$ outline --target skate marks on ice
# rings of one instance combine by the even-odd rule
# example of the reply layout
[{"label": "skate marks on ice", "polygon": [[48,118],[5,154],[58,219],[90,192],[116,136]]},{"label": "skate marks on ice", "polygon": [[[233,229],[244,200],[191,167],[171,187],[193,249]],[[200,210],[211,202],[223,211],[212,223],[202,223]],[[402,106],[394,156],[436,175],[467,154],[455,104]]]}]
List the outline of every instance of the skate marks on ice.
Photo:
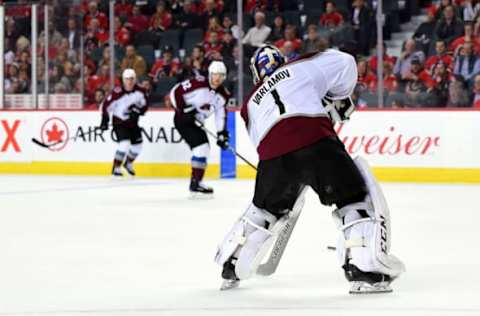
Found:
[{"label": "skate marks on ice", "polygon": [[[105,179],[82,177],[0,177],[0,193],[13,192],[2,196],[0,231],[0,315],[193,315],[295,315],[480,315],[480,276],[475,273],[480,263],[480,255],[475,252],[480,213],[473,207],[478,186],[385,185],[385,193],[392,209],[393,249],[406,263],[408,271],[392,284],[393,293],[362,296],[348,295],[349,285],[343,277],[334,252],[325,250],[338,237],[328,208],[321,207],[314,195],[307,195],[306,203],[277,272],[271,277],[245,281],[234,291],[218,291],[221,269],[212,262],[217,246],[226,231],[251,200],[253,181],[210,181],[215,190],[215,199],[206,201],[188,201],[188,180],[136,179],[108,189]],[[146,185],[132,185],[137,181]],[[71,190],[54,191],[60,188]]]}]

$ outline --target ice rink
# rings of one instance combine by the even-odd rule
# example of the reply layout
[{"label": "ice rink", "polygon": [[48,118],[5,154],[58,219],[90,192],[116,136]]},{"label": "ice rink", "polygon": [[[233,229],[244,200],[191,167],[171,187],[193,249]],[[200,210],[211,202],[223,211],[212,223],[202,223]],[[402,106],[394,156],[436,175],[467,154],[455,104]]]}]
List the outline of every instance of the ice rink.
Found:
[{"label": "ice rink", "polygon": [[334,254],[325,248],[335,242],[337,234],[328,208],[321,206],[314,194],[309,190],[306,204],[277,272],[273,277],[245,281],[239,289],[220,293],[220,268],[213,261],[217,245],[231,225],[250,202],[253,190],[253,181],[235,180],[207,180],[216,190],[213,200],[189,200],[188,179],[117,179],[95,177],[0,176],[0,315],[240,315],[244,316],[273,315],[480,315],[480,284],[479,207],[480,185],[437,185],[383,184],[391,208],[393,236],[392,252],[405,262],[408,271],[392,284],[394,292],[390,294],[354,296],[348,294],[348,286]]}]

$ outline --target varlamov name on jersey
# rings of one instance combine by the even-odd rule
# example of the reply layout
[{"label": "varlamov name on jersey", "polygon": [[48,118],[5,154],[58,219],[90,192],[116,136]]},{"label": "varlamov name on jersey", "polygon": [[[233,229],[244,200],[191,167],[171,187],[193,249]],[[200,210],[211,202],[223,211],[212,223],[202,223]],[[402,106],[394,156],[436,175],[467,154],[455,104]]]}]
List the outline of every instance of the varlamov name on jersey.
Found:
[{"label": "varlamov name on jersey", "polygon": [[263,97],[278,83],[287,79],[291,79],[293,78],[288,68],[283,70],[281,70],[276,73],[263,84],[262,85],[252,99],[252,101],[258,105],[260,104]]}]

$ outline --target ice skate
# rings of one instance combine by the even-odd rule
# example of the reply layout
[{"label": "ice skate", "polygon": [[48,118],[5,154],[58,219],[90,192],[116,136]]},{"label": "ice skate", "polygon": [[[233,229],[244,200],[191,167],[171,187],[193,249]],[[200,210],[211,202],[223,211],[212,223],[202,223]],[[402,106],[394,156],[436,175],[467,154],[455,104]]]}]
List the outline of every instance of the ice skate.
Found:
[{"label": "ice skate", "polygon": [[123,165],[124,168],[130,176],[135,176],[136,174],[133,168],[133,167],[132,163],[125,162]]},{"label": "ice skate", "polygon": [[123,177],[123,173],[121,171],[120,167],[113,167],[112,170],[112,174],[113,178],[119,178]]},{"label": "ice skate", "polygon": [[378,273],[368,272],[364,272],[359,269],[354,265],[350,264],[346,264],[343,268],[345,269],[345,276],[349,281],[351,286],[349,293],[352,294],[365,294],[384,293],[388,293],[393,291],[389,284],[394,280],[389,276],[384,274]]},{"label": "ice skate", "polygon": [[213,189],[194,179],[191,180],[189,191],[190,190],[192,200],[193,199],[208,199],[213,198]]},{"label": "ice skate", "polygon": [[233,289],[239,287],[240,281],[236,275],[235,272],[235,267],[234,263],[236,259],[232,257],[232,258],[225,262],[223,266],[222,275],[223,281],[220,288],[221,291]]},{"label": "ice skate", "polygon": [[352,294],[366,294],[385,293],[389,293],[393,291],[391,287],[390,286],[390,282],[388,281],[379,282],[375,283],[372,284],[365,281],[352,281],[354,282],[350,282],[351,287],[349,293]]}]

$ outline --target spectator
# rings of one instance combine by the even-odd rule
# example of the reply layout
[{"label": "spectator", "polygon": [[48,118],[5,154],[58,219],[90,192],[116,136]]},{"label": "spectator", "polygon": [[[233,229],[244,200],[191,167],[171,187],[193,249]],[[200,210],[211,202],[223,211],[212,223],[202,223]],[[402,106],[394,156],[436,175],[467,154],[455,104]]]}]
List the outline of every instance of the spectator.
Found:
[{"label": "spectator", "polygon": [[364,0],[354,0],[353,5],[353,10],[351,20],[354,30],[354,35],[355,39],[358,44],[358,52],[363,55],[366,56],[370,55],[371,42],[377,35],[374,35],[375,29],[373,26],[373,14],[371,10],[367,7]]},{"label": "spectator", "polygon": [[151,71],[150,71],[149,75],[153,80],[154,83],[157,83],[160,78],[167,77],[175,77],[179,73],[181,64],[178,58],[173,58],[173,48],[167,45],[163,50],[162,58],[158,59],[152,67]]},{"label": "spectator", "polygon": [[76,50],[80,47],[80,43],[81,35],[79,30],[77,26],[77,23],[75,18],[68,18],[67,24],[67,28],[64,33],[63,36],[68,39],[69,44],[69,48],[72,49]]},{"label": "spectator", "polygon": [[427,9],[427,20],[419,25],[412,36],[415,41],[419,43],[419,47],[425,54],[429,54],[430,43],[432,38],[434,38],[434,34],[437,22],[435,18],[435,10],[434,6]]},{"label": "spectator", "polygon": [[116,16],[114,20],[115,40],[117,44],[121,46],[125,46],[129,44],[131,41],[130,31],[125,27],[123,25],[121,21],[120,17]]},{"label": "spectator", "polygon": [[464,35],[453,40],[449,47],[450,51],[455,52],[457,52],[459,46],[463,45],[466,42],[471,42],[473,45],[475,53],[480,53],[480,41],[477,37],[473,35],[473,24],[469,22],[468,22],[464,24]]},{"label": "spectator", "polygon": [[198,15],[194,13],[193,9],[192,0],[185,0],[181,11],[175,20],[176,26],[182,29],[187,29],[196,28],[200,27],[199,19]]},{"label": "spectator", "polygon": [[325,43],[319,36],[317,26],[313,24],[310,24],[307,29],[307,37],[303,42],[301,52],[305,54],[306,53],[316,52],[320,50],[324,47]]},{"label": "spectator", "polygon": [[343,17],[337,10],[335,2],[331,0],[326,1],[326,12],[321,15],[320,20],[320,25],[324,27],[330,28],[334,28],[339,26],[344,23],[343,22]]},{"label": "spectator", "polygon": [[450,5],[445,7],[443,15],[443,18],[438,21],[436,26],[435,33],[436,37],[444,40],[448,45],[455,39],[462,35],[463,31],[463,27],[461,21],[459,21],[455,14],[454,6]]},{"label": "spectator", "polygon": [[205,0],[205,8],[200,18],[201,23],[204,28],[207,27],[209,22],[210,18],[215,16],[220,19],[221,8],[217,8],[217,3],[213,0]]},{"label": "spectator", "polygon": [[[54,21],[49,21],[48,26],[49,35],[48,33],[49,39],[49,45],[51,45],[55,46],[59,45],[63,37],[60,33],[61,32],[57,31],[53,22]],[[39,35],[39,39],[44,39],[45,37],[45,30],[42,30]]]},{"label": "spectator", "polygon": [[293,61],[299,57],[299,55],[295,50],[293,43],[290,41],[285,41],[281,48],[280,49],[283,54],[286,58],[287,62]]},{"label": "spectator", "polygon": [[234,47],[238,44],[232,33],[229,29],[224,34],[222,41],[222,45],[221,54],[224,60],[227,57],[232,56]]},{"label": "spectator", "polygon": [[169,29],[172,23],[172,17],[170,13],[166,10],[166,6],[164,1],[159,1],[157,4],[156,8],[156,12],[154,13],[150,19],[150,21],[149,25],[151,30],[157,32],[163,32]]},{"label": "spectator", "polygon": [[108,85],[110,81],[110,66],[108,65],[103,65],[98,69],[97,73],[98,79],[98,87],[99,87],[105,90],[103,91],[107,91],[109,90],[105,89],[106,85]]},{"label": "spectator", "polygon": [[403,81],[405,78],[410,72],[411,65],[413,57],[419,59],[420,63],[422,63],[425,61],[424,53],[420,51],[416,51],[416,42],[412,39],[408,39],[405,43],[404,47],[404,51],[402,52],[400,56],[397,60],[394,69],[394,74]]},{"label": "spectator", "polygon": [[427,97],[426,91],[427,89],[424,83],[417,77],[418,78],[408,81],[406,85],[405,92],[406,101],[409,106],[416,107],[420,107],[424,106],[425,101]]},{"label": "spectator", "polygon": [[127,22],[123,25],[126,27],[131,30],[132,33],[135,34],[143,31],[148,29],[149,25],[149,22],[147,17],[141,13],[140,8],[138,5],[134,5],[132,9],[132,15],[128,17]]},{"label": "spectator", "polygon": [[93,102],[89,104],[84,108],[87,110],[98,110],[104,99],[105,95],[105,91],[102,89],[98,89],[96,90],[95,90]]},{"label": "spectator", "polygon": [[396,77],[393,72],[393,64],[389,62],[385,62],[387,63],[384,63],[383,74],[383,84],[386,97],[387,96],[398,91],[398,82]]},{"label": "spectator", "polygon": [[129,68],[134,69],[138,77],[142,76],[146,74],[146,67],[147,69],[146,63],[143,57],[136,54],[135,47],[132,45],[128,45],[126,48],[126,54],[122,61],[121,65],[121,69],[122,73],[125,69]]},{"label": "spectator", "polygon": [[277,15],[274,19],[273,27],[269,36],[268,40],[271,42],[275,42],[283,38],[285,29],[285,23],[284,19],[281,15]]},{"label": "spectator", "polygon": [[139,86],[141,86],[146,91],[147,95],[151,94],[153,87],[151,78],[147,77],[149,76],[144,76],[139,79]]},{"label": "spectator", "polygon": [[87,34],[91,34],[87,36],[94,37],[99,46],[101,46],[108,42],[109,36],[109,34],[106,29],[100,28],[99,20],[95,19],[91,19],[89,25],[87,29],[88,30]]},{"label": "spectator", "polygon": [[220,41],[218,33],[214,31],[213,30],[210,34],[208,41],[204,43],[205,58],[210,61],[213,60],[222,60],[222,54],[221,56],[222,46],[222,42]]},{"label": "spectator", "polygon": [[440,60],[433,67],[433,71],[432,80],[433,84],[431,88],[428,89],[429,96],[427,100],[427,105],[434,107],[445,107],[448,101],[450,77],[450,75],[447,68],[447,64]]},{"label": "spectator", "polygon": [[454,14],[457,18],[460,18],[460,12],[452,1],[453,0],[440,0],[438,5],[435,10],[436,14],[435,17],[437,21],[441,19],[444,15],[445,9],[450,6],[452,7]]},{"label": "spectator", "polygon": [[[387,48],[384,42],[383,45],[383,62],[384,64],[389,63],[392,65],[394,65],[396,61],[396,57],[395,57],[388,55]],[[368,62],[370,69],[373,73],[376,73],[377,71],[377,52],[374,52],[376,53],[372,56],[370,58]]]},{"label": "spectator", "polygon": [[208,26],[206,31],[204,35],[204,40],[205,42],[209,41],[211,32],[216,32],[220,41],[224,38],[223,37],[224,32],[223,28],[220,24],[219,20],[217,16],[212,16],[208,21]]},{"label": "spectator", "polygon": [[203,46],[199,45],[198,45],[193,48],[191,56],[192,56],[192,62],[193,68],[197,70],[200,74],[207,74],[207,70],[209,62],[208,61],[205,57],[205,50]]},{"label": "spectator", "polygon": [[480,12],[480,1],[478,0],[465,0],[462,6],[463,15],[463,19],[465,22],[469,22],[474,21],[474,20]]},{"label": "spectator", "polygon": [[357,89],[360,94],[368,92],[373,89],[376,85],[377,78],[374,73],[372,73],[369,69],[367,61],[364,59],[360,59],[357,63],[358,75],[357,86],[356,90]]},{"label": "spectator", "polygon": [[98,10],[98,5],[96,1],[90,1],[88,7],[88,12],[84,17],[84,28],[88,28],[92,20],[92,19],[96,19],[98,21],[100,28],[104,29],[108,29],[108,19],[106,15]]},{"label": "spectator", "polygon": [[444,40],[437,40],[435,45],[436,55],[433,55],[428,58],[425,63],[425,69],[432,73],[433,73],[433,69],[435,65],[441,61],[445,64],[448,69],[451,65],[453,61],[453,57],[449,54],[446,48],[446,44]]},{"label": "spectator", "polygon": [[302,45],[302,41],[298,38],[296,36],[296,30],[295,26],[291,25],[287,25],[284,32],[284,38],[281,39],[275,42],[275,46],[277,46],[280,50],[286,42],[289,41],[291,42],[296,52],[300,51]]},{"label": "spectator", "polygon": [[271,28],[265,25],[265,14],[258,10],[255,14],[255,26],[251,27],[245,36],[242,40],[243,44],[250,46],[252,48],[244,47],[250,52],[250,56],[253,50],[259,47],[264,44],[269,35],[271,31]]},{"label": "spectator", "polygon": [[10,17],[7,16],[5,20],[5,38],[9,38],[8,39],[13,42],[16,42],[18,38],[22,35],[20,31],[19,31],[14,18]]},{"label": "spectator", "polygon": [[454,63],[454,69],[453,74],[462,76],[465,81],[468,82],[477,74],[480,72],[480,60],[473,50],[472,42],[465,42],[465,44],[459,47],[460,51],[456,57]]},{"label": "spectator", "polygon": [[239,40],[241,38],[242,32],[239,26],[238,25],[234,25],[232,20],[230,16],[226,15],[223,18],[222,27],[223,25],[224,32],[230,31],[233,36],[235,40]]},{"label": "spectator", "polygon": [[473,89],[472,98],[472,102],[475,108],[480,108],[480,75],[476,75],[474,79]]},{"label": "spectator", "polygon": [[[110,47],[106,46],[103,50],[102,57],[98,63],[98,68],[101,69],[101,67],[106,66],[109,68],[110,68]],[[119,69],[120,65],[118,61],[119,60],[115,60],[114,67],[115,65],[115,70]]]},{"label": "spectator", "polygon": [[423,65],[421,61],[418,57],[416,57],[411,60],[411,65],[410,70],[403,78],[403,79],[409,81],[407,82],[416,81],[420,81],[424,84],[426,88],[430,88],[434,85],[431,77],[428,72],[424,69],[423,70]]},{"label": "spectator", "polygon": [[449,88],[449,95],[448,102],[447,106],[452,107],[470,107],[471,105],[469,95],[466,87],[466,83],[462,76],[458,75],[455,75],[450,83]]},{"label": "spectator", "polygon": [[133,6],[130,0],[116,0],[115,3],[114,9],[115,15],[116,16],[123,18],[125,18],[131,15],[132,14]]}]

